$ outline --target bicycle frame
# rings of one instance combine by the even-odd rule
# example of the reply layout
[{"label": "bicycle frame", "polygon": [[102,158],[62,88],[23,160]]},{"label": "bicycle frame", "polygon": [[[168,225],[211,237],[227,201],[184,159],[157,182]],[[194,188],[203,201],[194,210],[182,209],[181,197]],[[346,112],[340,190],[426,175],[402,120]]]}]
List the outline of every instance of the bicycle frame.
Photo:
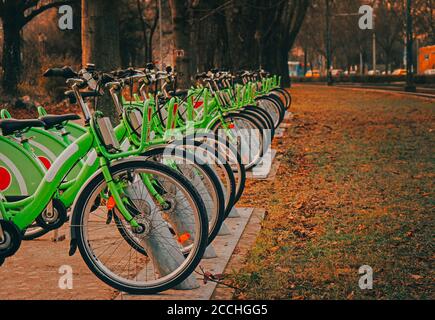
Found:
[{"label": "bicycle frame", "polygon": [[[131,223],[132,227],[137,227],[137,223],[131,215],[124,205],[119,189],[112,177],[108,166],[110,161],[140,154],[144,152],[146,146],[143,142],[139,148],[114,154],[109,153],[95,137],[96,135],[94,126],[91,122],[88,133],[83,135],[69,146],[65,150],[46,173],[43,179],[40,183],[34,194],[20,201],[9,202],[5,200],[0,201],[0,213],[5,220],[11,220],[21,231],[29,226],[49,204],[52,198],[56,197],[67,207],[72,205],[78,192],[92,174],[100,168],[106,180],[110,192],[114,199],[119,210],[126,220]],[[74,180],[62,185],[63,181],[73,167],[93,149],[95,149],[95,156],[91,154],[81,171],[78,177]],[[117,137],[123,137],[125,133],[125,128],[120,124],[115,130]],[[144,179],[147,186],[152,188],[151,182]],[[60,195],[58,195],[58,190],[65,191]],[[151,194],[157,195],[152,189]],[[4,198],[0,192],[0,198]]]},{"label": "bicycle frame", "polygon": [[[120,125],[115,128],[115,134],[119,141],[123,140],[127,134],[133,145],[137,147],[124,152],[109,153],[99,140],[95,138],[97,135],[94,121],[91,121],[88,132],[67,147],[47,172],[34,194],[22,200],[14,202],[0,201],[0,213],[3,219],[11,220],[21,231],[28,227],[48,205],[51,200],[55,197],[61,201],[66,207],[70,207],[73,203],[78,192],[92,174],[101,169],[111,193],[119,210],[124,217],[134,228],[138,225],[125,207],[117,185],[112,179],[108,165],[111,161],[141,154],[150,146],[164,143],[168,138],[167,133],[169,129],[174,129],[177,122],[177,108],[175,103],[176,99],[172,98],[168,105],[168,123],[165,131],[161,126],[153,128],[164,132],[163,137],[149,141],[149,134],[152,124],[152,110],[154,99],[145,100],[142,104],[135,102],[129,102],[130,106],[143,108],[145,116],[143,120],[141,136],[137,138],[126,123],[125,117]],[[204,92],[204,112],[200,121],[194,121],[194,129],[209,129],[218,121],[222,122],[224,127],[228,129],[223,117],[225,112],[233,110],[237,110],[237,106],[225,111],[217,96],[208,101],[209,93],[207,89],[201,88]],[[88,154],[88,158],[76,179],[62,183],[70,171]],[[143,177],[145,183],[153,195],[163,201],[153,189],[152,183],[147,177]],[[189,112],[193,111],[194,105],[188,103]],[[95,148],[95,153],[90,154],[88,153]],[[248,92],[252,93],[248,84]],[[59,194],[58,190],[62,190],[63,194]],[[0,192],[0,198],[4,198]]]}]

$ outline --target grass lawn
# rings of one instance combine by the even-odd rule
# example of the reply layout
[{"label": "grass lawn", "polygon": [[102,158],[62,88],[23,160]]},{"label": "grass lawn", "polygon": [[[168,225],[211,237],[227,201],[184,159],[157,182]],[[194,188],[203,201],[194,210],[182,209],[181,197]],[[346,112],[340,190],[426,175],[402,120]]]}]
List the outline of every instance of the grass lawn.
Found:
[{"label": "grass lawn", "polygon": [[[435,160],[434,156],[435,104],[427,100],[396,95],[312,86],[297,86],[292,89],[294,118],[285,138],[275,143],[281,165],[275,181],[249,181],[241,205],[264,207],[268,210],[261,232],[242,269],[232,274],[233,285],[241,289],[235,296],[241,299],[435,299],[434,280],[434,194]],[[360,276],[357,271],[364,265],[372,266],[374,282],[372,290],[361,290],[358,285]]]}]

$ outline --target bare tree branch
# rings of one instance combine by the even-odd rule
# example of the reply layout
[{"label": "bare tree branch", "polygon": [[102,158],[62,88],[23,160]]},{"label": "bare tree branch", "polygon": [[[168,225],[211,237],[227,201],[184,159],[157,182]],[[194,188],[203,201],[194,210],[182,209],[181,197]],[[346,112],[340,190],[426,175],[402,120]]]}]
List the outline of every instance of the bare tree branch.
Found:
[{"label": "bare tree branch", "polygon": [[71,4],[75,2],[74,0],[67,0],[63,1],[57,1],[49,3],[31,11],[29,15],[28,15],[24,18],[23,25],[27,24],[28,23],[34,18],[45,11],[52,8],[59,7],[59,6]]}]

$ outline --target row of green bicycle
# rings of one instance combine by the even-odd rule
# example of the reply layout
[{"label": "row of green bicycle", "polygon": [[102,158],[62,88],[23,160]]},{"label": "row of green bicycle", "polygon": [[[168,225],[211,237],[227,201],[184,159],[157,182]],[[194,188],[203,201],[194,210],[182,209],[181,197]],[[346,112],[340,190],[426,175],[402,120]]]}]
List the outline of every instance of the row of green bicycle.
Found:
[{"label": "row of green bicycle", "polygon": [[[247,171],[258,164],[269,147],[277,128],[291,104],[291,97],[287,91],[279,87],[279,78],[262,71],[232,73],[216,70],[197,75],[195,83],[189,90],[176,90],[176,75],[170,67],[161,72],[149,63],[146,68],[101,72],[91,64],[76,72],[69,67],[49,69],[43,76],[65,78],[70,90],[65,93],[72,104],[77,104],[82,109],[83,117],[74,114],[48,115],[42,107],[38,107],[39,119],[14,120],[6,109],[1,111],[0,133],[0,265],[17,252],[23,240],[32,240],[69,222],[71,238],[69,255],[73,255],[78,250],[90,270],[100,279],[117,290],[137,294],[150,294],[166,290],[189,282],[206,249],[212,242],[243,193]],[[99,109],[101,102],[112,105],[116,111],[113,118],[106,117]]]}]

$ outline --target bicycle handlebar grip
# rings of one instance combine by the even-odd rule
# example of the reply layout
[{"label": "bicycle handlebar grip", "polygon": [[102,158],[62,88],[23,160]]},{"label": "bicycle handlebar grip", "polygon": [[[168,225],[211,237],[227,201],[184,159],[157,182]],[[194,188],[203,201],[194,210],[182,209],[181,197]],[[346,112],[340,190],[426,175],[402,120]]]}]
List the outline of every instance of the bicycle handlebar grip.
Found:
[{"label": "bicycle handlebar grip", "polygon": [[66,67],[60,68],[51,68],[45,71],[46,72],[42,75],[45,77],[58,77],[65,78],[65,79],[77,77],[77,73],[73,71],[70,67],[64,66]]}]

